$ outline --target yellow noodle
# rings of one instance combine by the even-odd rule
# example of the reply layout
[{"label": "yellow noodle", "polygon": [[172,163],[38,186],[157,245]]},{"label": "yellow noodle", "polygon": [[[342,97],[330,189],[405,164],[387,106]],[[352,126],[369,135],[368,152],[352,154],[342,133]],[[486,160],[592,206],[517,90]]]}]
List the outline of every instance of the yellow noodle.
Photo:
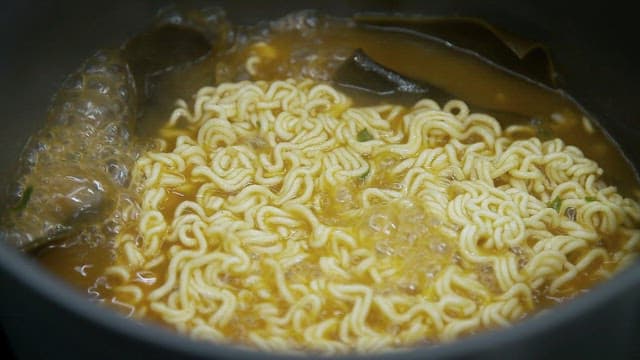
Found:
[{"label": "yellow noodle", "polygon": [[[284,351],[310,350],[330,354],[352,351],[367,352],[431,341],[447,341],[489,327],[507,325],[536,310],[536,291],[566,297],[575,279],[585,273],[604,277],[632,259],[640,242],[640,208],[635,201],[624,198],[601,180],[602,170],[576,148],[555,139],[544,142],[534,137],[517,141],[511,136],[532,133],[521,125],[503,130],[494,117],[471,112],[465,103],[455,99],[441,106],[426,98],[409,109],[391,104],[354,109],[346,96],[327,85],[305,80],[289,81],[228,83],[199,89],[193,107],[179,100],[163,132],[178,135],[162,142],[160,150],[148,152],[135,165],[133,187],[140,192],[139,210],[131,204],[123,211],[133,226],[118,237],[119,263],[106,271],[119,284],[113,289],[120,300],[141,314],[152,314],[194,338],[245,343],[261,349]],[[158,281],[138,282],[138,270],[163,274]],[[619,246],[609,250],[605,242],[612,237],[618,237]],[[247,64],[250,70],[256,66],[254,59]]]}]

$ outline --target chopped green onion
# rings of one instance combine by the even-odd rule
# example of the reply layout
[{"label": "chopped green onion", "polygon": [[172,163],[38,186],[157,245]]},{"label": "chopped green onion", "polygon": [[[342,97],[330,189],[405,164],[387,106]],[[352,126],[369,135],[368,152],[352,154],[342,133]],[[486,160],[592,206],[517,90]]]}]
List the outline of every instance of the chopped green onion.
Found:
[{"label": "chopped green onion", "polygon": [[592,202],[597,200],[597,198],[596,197],[588,196],[586,198],[585,196],[585,201],[588,202]]},{"label": "chopped green onion", "polygon": [[559,198],[561,197],[557,197],[554,199],[549,203],[548,202],[548,207],[552,208],[558,212],[559,212],[562,204],[562,199]]},{"label": "chopped green onion", "polygon": [[23,193],[23,194],[19,202],[13,208],[14,211],[21,211],[25,209],[29,201],[33,191],[33,187],[32,186],[28,186]]},{"label": "chopped green onion", "polygon": [[362,175],[358,176],[358,179],[363,182],[365,181],[370,172],[370,166]]},{"label": "chopped green onion", "polygon": [[366,128],[357,133],[357,140],[360,142],[365,142],[373,139],[372,135],[368,132]]}]

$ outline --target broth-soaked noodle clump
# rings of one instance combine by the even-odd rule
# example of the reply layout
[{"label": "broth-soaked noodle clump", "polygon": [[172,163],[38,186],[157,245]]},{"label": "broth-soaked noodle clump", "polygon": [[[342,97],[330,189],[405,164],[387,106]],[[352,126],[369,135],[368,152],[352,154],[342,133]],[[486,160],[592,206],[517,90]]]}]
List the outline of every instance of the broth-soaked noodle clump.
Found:
[{"label": "broth-soaked noodle clump", "polygon": [[345,95],[322,83],[292,81],[227,83],[199,90],[193,108],[180,101],[163,133],[160,149],[146,153],[136,164],[134,177],[141,197],[139,209],[125,209],[136,223],[118,237],[119,264],[106,271],[120,282],[114,289],[120,300],[134,306],[138,316],[156,317],[195,338],[237,342],[271,350],[309,350],[325,352],[369,351],[433,341],[451,340],[484,328],[507,325],[533,312],[545,295],[567,297],[579,291],[585,278],[602,279],[631,259],[638,247],[640,211],[637,202],[624,198],[600,179],[602,170],[576,148],[555,139],[544,142],[534,137],[522,140],[522,127],[502,128],[492,116],[470,112],[466,104],[453,99],[442,107],[430,100],[422,100],[410,108],[390,105],[356,108]]}]

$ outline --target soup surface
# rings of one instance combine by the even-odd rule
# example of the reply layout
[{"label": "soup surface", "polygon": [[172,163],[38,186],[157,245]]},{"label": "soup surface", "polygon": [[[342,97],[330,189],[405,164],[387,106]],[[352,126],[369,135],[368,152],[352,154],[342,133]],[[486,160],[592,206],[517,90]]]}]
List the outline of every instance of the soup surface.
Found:
[{"label": "soup surface", "polygon": [[[133,168],[131,185],[118,196],[108,229],[90,227],[76,236],[37,251],[40,263],[84,291],[94,300],[111,304],[130,316],[152,320],[197,338],[238,343],[271,350],[336,352],[365,351],[451,340],[488,328],[507,325],[548,306],[573,298],[612,274],[636,255],[640,209],[629,197],[638,190],[635,174],[619,151],[578,106],[561,93],[495,66],[479,57],[415,33],[358,25],[348,20],[328,18],[305,12],[254,27],[238,29],[230,45],[201,59],[158,76],[135,131],[142,150]],[[400,94],[384,98],[342,88],[332,81],[335,72],[359,48],[385,67],[453,94],[447,101],[415,100]]]}]

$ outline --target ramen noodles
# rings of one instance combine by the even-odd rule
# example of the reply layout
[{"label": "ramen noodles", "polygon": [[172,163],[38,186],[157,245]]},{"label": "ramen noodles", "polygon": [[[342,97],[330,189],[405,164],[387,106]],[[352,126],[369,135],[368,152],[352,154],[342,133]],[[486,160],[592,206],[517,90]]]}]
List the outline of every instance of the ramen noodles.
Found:
[{"label": "ramen noodles", "polygon": [[580,290],[583,281],[604,278],[633,258],[640,238],[640,207],[601,180],[603,170],[579,149],[555,138],[544,141],[530,134],[531,128],[517,125],[503,128],[493,116],[472,112],[464,101],[453,100],[440,104],[426,98],[409,107],[390,104],[365,107],[354,106],[351,99],[328,84],[306,79],[226,83],[200,88],[192,106],[180,100],[167,123],[160,131],[157,148],[140,156],[133,170],[133,185],[139,196],[139,205],[128,203],[121,212],[131,225],[116,236],[117,261],[105,271],[114,284],[114,294],[135,316],[155,318],[194,338],[238,343],[276,351],[366,352],[427,342],[446,341],[487,328],[507,325],[532,313],[542,302],[542,295],[569,296]]}]

